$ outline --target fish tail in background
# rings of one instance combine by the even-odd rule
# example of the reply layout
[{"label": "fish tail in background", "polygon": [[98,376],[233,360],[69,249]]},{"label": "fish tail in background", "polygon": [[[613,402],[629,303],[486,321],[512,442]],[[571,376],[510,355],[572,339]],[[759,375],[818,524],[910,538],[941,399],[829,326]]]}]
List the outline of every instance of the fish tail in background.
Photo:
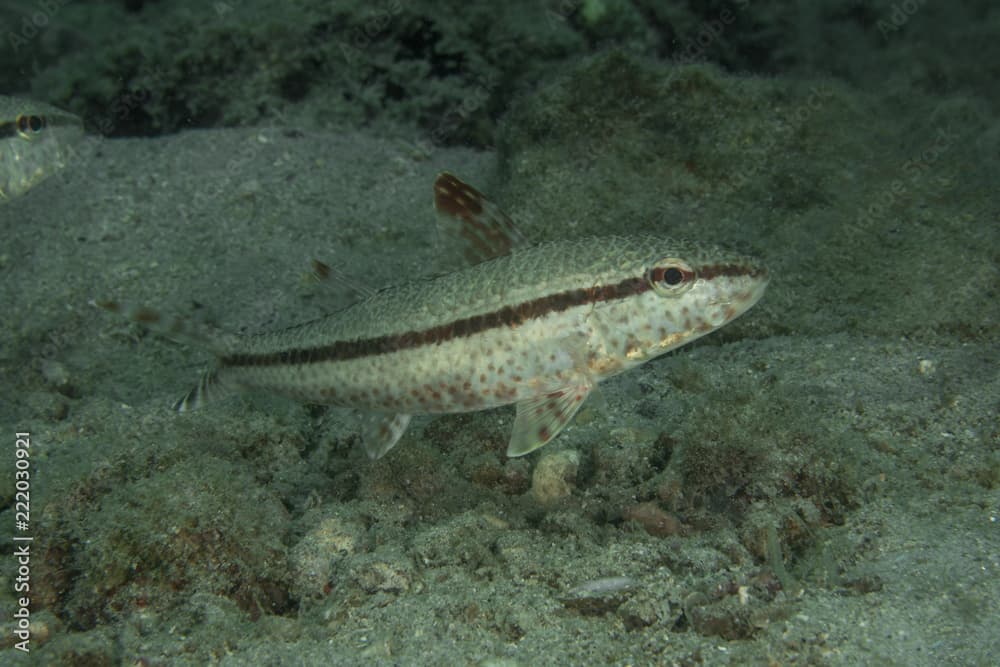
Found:
[{"label": "fish tail in background", "polygon": [[0,204],[23,194],[43,180],[65,167],[75,155],[75,147],[83,136],[83,123],[78,117],[45,104],[0,95]]}]

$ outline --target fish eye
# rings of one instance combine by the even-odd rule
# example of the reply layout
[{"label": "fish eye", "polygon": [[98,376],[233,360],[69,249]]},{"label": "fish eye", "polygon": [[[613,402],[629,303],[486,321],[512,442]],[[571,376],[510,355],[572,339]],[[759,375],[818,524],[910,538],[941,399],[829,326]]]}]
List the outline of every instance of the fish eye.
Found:
[{"label": "fish eye", "polygon": [[692,267],[682,260],[671,258],[666,258],[658,261],[646,271],[646,279],[654,291],[662,296],[675,296],[684,292],[693,284],[696,274]]},{"label": "fish eye", "polygon": [[662,282],[670,286],[675,286],[680,283],[683,278],[682,272],[676,267],[671,266],[663,271],[663,275]]},{"label": "fish eye", "polygon": [[44,117],[36,115],[19,115],[16,119],[16,126],[19,133],[25,136],[38,133],[45,127],[46,123]]}]

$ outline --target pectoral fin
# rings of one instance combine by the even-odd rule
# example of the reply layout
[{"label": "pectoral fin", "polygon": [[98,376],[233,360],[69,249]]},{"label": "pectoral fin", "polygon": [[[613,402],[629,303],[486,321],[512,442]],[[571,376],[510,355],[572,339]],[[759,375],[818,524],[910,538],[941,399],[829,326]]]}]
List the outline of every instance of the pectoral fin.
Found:
[{"label": "pectoral fin", "polygon": [[584,380],[577,384],[563,387],[532,398],[523,400],[517,404],[517,413],[507,453],[511,457],[522,456],[544,445],[557,435],[571,420],[594,388],[594,384]]},{"label": "pectoral fin", "polygon": [[363,446],[370,459],[377,460],[390,451],[396,444],[405,431],[411,418],[409,414],[387,414],[377,413],[368,416],[362,435]]}]

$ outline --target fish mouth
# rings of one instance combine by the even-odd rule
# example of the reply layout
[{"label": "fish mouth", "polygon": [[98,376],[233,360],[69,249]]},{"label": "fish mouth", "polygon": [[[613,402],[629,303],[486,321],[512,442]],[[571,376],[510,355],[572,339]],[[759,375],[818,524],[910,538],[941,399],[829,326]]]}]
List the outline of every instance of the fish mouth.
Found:
[{"label": "fish mouth", "polygon": [[769,280],[765,277],[752,282],[748,290],[737,297],[736,302],[739,314],[753,307],[763,296],[767,288]]},{"label": "fish mouth", "polygon": [[706,311],[712,314],[707,319],[713,329],[717,329],[735,319],[750,309],[764,296],[768,283],[767,270],[754,267],[734,278],[735,284],[731,285],[731,289],[726,289],[706,303]]}]

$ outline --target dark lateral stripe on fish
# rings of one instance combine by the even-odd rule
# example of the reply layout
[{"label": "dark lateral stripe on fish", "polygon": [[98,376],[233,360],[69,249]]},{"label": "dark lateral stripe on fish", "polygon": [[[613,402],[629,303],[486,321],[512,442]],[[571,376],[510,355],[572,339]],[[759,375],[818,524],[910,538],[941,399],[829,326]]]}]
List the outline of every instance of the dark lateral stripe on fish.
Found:
[{"label": "dark lateral stripe on fish", "polygon": [[767,276],[767,270],[762,268],[752,269],[742,265],[736,264],[719,264],[700,267],[698,271],[698,276],[703,279],[708,280],[725,276],[732,277],[745,276],[753,278],[759,278]]},{"label": "dark lateral stripe on fish", "polygon": [[225,355],[220,359],[222,366],[264,366],[342,361],[431,345],[469,336],[502,326],[517,326],[528,320],[587,304],[621,299],[640,294],[651,288],[645,277],[625,279],[616,284],[583,289],[569,290],[494,311],[458,320],[421,331],[413,331],[360,340],[340,341],[321,347],[293,349],[270,353]]},{"label": "dark lateral stripe on fish", "polygon": [[[290,365],[350,360],[432,345],[477,334],[497,327],[517,326],[528,320],[541,317],[577,306],[621,299],[640,294],[651,288],[648,280],[643,276],[626,279],[616,284],[590,288],[570,290],[532,300],[513,306],[506,306],[495,311],[458,320],[427,329],[358,340],[339,341],[326,346],[292,349],[276,352],[254,354],[250,353],[226,355],[221,358],[221,364],[228,367]],[[699,270],[699,276],[707,280],[717,276],[757,275],[755,271],[737,264],[709,265]]]}]

